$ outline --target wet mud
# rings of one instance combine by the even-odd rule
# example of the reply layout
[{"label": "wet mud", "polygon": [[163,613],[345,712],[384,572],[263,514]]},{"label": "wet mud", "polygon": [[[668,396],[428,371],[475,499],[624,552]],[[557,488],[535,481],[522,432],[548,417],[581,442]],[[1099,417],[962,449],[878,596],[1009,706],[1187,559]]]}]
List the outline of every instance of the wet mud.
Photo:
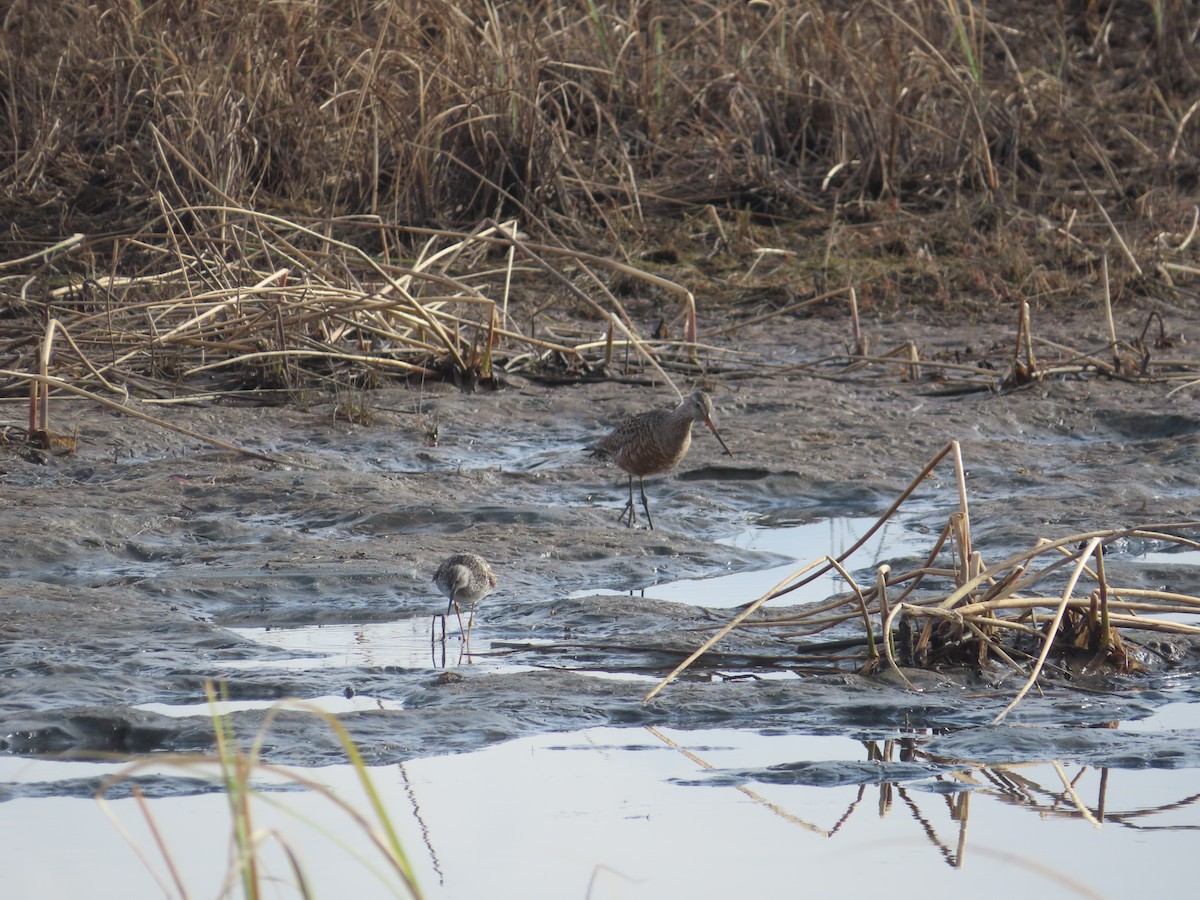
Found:
[{"label": "wet mud", "polygon": [[[308,395],[287,406],[156,406],[154,415],[279,458],[279,464],[242,458],[78,402],[55,401],[56,429],[79,429],[78,453],[38,462],[11,445],[0,449],[0,750],[13,754],[123,754],[212,748],[212,725],[201,715],[171,716],[140,707],[204,703],[205,680],[223,680],[231,699],[264,702],[231,716],[239,734],[255,734],[274,699],[355,695],[393,704],[340,716],[370,763],[467,750],[527,734],[608,725],[741,728],[871,736],[926,730],[927,751],[988,761],[1054,757],[1128,766],[1200,765],[1195,731],[1133,735],[1093,727],[1147,716],[1163,703],[1197,700],[1196,651],[1185,639],[1134,636],[1149,672],[1056,684],[1022,702],[1010,721],[1029,726],[1019,730],[988,725],[1020,687],[1006,673],[920,674],[921,693],[847,671],[808,672],[794,663],[798,640],[761,629],[738,631],[718,647],[721,654],[645,705],[644,692],[728,618],[729,611],[639,597],[646,585],[780,565],[781,558],[721,542],[746,529],[881,512],[950,439],[963,444],[975,545],[992,561],[1047,539],[1093,529],[1198,518],[1200,502],[1200,389],[1084,378],[1038,382],[1014,393],[956,392],[882,371],[851,373],[832,368],[713,381],[715,416],[732,458],[701,428],[677,476],[646,483],[657,531],[629,530],[615,523],[627,492],[623,473],[590,460],[584,449],[624,415],[672,401],[668,388],[616,382],[554,387],[512,376],[497,393],[464,393],[448,385],[398,386],[365,395],[374,421],[362,427],[335,418],[335,398]],[[247,637],[255,631],[413,620],[420,636],[445,603],[429,580],[442,557],[463,549],[490,560],[501,586],[479,605],[467,658],[452,622],[444,667],[431,647],[429,664],[340,665]],[[343,760],[341,747],[320,718],[290,711],[273,719],[263,750],[268,760],[311,766]],[[1195,554],[1146,556],[1146,547],[1132,544],[1107,564],[1120,582],[1200,594]],[[897,518],[907,533],[932,540],[957,504],[951,468],[936,471]],[[911,325],[922,346],[969,347],[982,339],[975,331]],[[836,327],[808,321],[790,337],[801,358]],[[71,792],[84,786],[58,782],[4,790]],[[777,778],[860,777],[784,771]],[[1200,340],[1200,323],[1186,322],[1187,340]],[[24,411],[14,403],[4,414],[15,423]],[[887,326],[902,341],[908,323]]]}]

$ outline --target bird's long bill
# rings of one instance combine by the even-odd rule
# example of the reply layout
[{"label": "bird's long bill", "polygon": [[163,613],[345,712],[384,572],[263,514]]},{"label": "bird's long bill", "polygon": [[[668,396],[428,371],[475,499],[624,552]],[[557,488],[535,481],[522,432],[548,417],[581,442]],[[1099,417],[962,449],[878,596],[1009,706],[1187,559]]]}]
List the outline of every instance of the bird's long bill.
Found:
[{"label": "bird's long bill", "polygon": [[733,455],[723,440],[711,418],[704,418],[705,424],[709,427],[727,455],[731,456]]}]

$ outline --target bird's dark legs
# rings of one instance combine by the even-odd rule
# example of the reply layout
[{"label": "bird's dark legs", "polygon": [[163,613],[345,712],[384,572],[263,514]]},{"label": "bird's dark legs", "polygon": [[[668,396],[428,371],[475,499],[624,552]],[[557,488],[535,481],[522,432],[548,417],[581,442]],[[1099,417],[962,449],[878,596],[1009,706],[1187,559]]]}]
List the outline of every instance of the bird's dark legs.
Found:
[{"label": "bird's dark legs", "polygon": [[628,483],[629,495],[627,503],[618,518],[618,522],[626,522],[626,515],[628,514],[627,527],[633,528],[636,522],[636,516],[634,508],[634,498],[632,482],[632,474],[628,478]]},{"label": "bird's dark legs", "polygon": [[[639,487],[642,504],[648,521],[650,530],[654,530],[652,518],[649,512],[647,498],[644,489],[644,480],[639,477]],[[631,493],[630,502],[632,508],[632,491]]]},{"label": "bird's dark legs", "polygon": [[[618,518],[618,522],[625,522],[630,529],[637,525],[635,500],[632,481],[632,475],[630,475],[628,481],[629,496],[626,504]],[[647,496],[644,490],[644,480],[639,476],[639,489],[642,505],[651,530],[654,529],[652,518],[649,512]]]}]

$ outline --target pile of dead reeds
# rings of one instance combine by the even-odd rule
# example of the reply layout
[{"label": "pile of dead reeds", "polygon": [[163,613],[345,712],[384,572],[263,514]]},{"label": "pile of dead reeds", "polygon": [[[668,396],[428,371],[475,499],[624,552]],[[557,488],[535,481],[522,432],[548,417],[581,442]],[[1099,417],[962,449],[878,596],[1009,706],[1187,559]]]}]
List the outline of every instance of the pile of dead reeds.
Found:
[{"label": "pile of dead reeds", "polygon": [[[545,369],[602,378],[618,350],[669,381],[665,368],[696,368],[696,302],[687,290],[657,275],[566,248],[532,243],[510,221],[466,233],[432,229],[403,229],[405,239],[418,234],[424,241],[415,259],[399,261],[391,250],[397,230],[376,221],[355,223],[383,248],[379,254],[366,254],[357,244],[320,233],[314,225],[231,207],[164,208],[156,241],[137,236],[110,244],[122,271],[131,268],[126,257],[140,257],[145,274],[121,275],[96,271],[86,277],[56,274],[55,267],[64,256],[91,253],[88,240],[80,234],[30,259],[0,262],[0,271],[41,261],[32,274],[18,276],[23,303],[30,284],[61,281],[41,293],[44,326],[31,335],[26,322],[0,327],[11,355],[0,376],[30,387],[30,439],[53,449],[58,438],[49,427],[50,391],[64,391],[126,410],[131,394],[152,405],[232,395],[287,402],[317,384],[332,390],[373,384],[386,374],[487,384],[497,379],[492,353],[502,345],[507,371]],[[509,296],[533,271],[571,292],[594,325],[574,341],[537,336],[537,328],[523,329]],[[645,341],[600,274],[615,271],[677,296],[681,342]],[[562,273],[566,269],[595,288],[588,294]],[[353,419],[354,410],[343,403],[342,414]]]},{"label": "pile of dead reeds", "polygon": [[[933,458],[876,524],[841,556],[816,560],[796,571],[743,609],[646,695],[649,700],[736,628],[766,628],[805,638],[851,622],[862,622],[865,652],[860,661],[864,672],[887,666],[910,688],[904,668],[1010,668],[1026,679],[1023,687],[995,721],[1000,721],[1038,681],[1052,654],[1079,657],[1082,672],[1135,672],[1140,666],[1122,639],[1118,628],[1200,637],[1200,596],[1119,585],[1110,582],[1105,570],[1105,547],[1132,539],[1199,549],[1200,521],[1164,523],[1109,529],[1041,541],[996,563],[988,563],[973,541],[960,446],[954,441]],[[855,552],[896,513],[929,474],[949,457],[956,472],[958,503],[921,566],[897,574],[887,564],[877,567],[873,584],[860,585],[847,569]],[[848,584],[850,593],[786,616],[757,621],[752,617],[763,605],[835,570]],[[1063,572],[1069,573],[1063,588],[1050,591],[1045,585]]]}]

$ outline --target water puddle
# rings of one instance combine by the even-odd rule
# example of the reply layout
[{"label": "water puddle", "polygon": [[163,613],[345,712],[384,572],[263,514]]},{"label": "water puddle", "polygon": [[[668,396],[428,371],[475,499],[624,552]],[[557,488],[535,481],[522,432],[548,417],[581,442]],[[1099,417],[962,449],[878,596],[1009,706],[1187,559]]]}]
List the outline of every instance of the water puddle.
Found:
[{"label": "water puddle", "polygon": [[[140,704],[131,708],[166,716],[182,718],[193,717],[209,718],[216,714],[222,716],[239,712],[269,709],[276,705],[276,701],[262,700],[219,700],[214,703],[178,704],[154,703]],[[403,702],[355,694],[351,696],[322,696],[305,699],[302,708],[334,715],[348,713],[381,710],[399,710],[404,708]]]},{"label": "water puddle", "polygon": [[395,667],[406,669],[428,669],[471,663],[478,671],[526,671],[531,667],[508,664],[488,651],[488,642],[475,631],[470,646],[465,647],[453,617],[448,621],[446,641],[442,643],[440,625],[436,630],[437,640],[431,640],[434,616],[389,622],[315,625],[288,628],[234,628],[228,629],[241,638],[296,654],[292,659],[265,658],[222,662],[224,668],[247,670],[257,669],[372,668]]},{"label": "water puddle", "polygon": [[[1188,860],[1200,821],[1200,803],[1191,778],[1162,769],[1108,769],[1057,761],[987,765],[926,757],[921,734],[857,739],[845,736],[767,735],[750,731],[602,727],[519,739],[468,754],[429,757],[369,770],[427,898],[738,896],[752,883],[756,892],[793,894],[799,870],[807,893],[824,897],[861,896],[860,880],[851,874],[865,856],[888,872],[890,897],[994,896],[996,884],[1008,895],[1124,896],[1135,892],[1190,893]],[[96,885],[119,885],[123,900],[162,897],[162,891],[91,798],[17,799],[0,804],[0,824],[10,853],[24,861],[5,885],[14,896],[97,896]],[[255,827],[284,841],[303,862],[313,896],[379,896],[383,892],[367,837],[324,797],[311,791],[272,792],[253,809]],[[219,894],[228,848],[228,802],[216,793],[153,800],[155,826],[187,888],[195,897]],[[111,765],[6,761],[7,781],[46,778],[59,766],[65,778],[111,774]],[[163,876],[155,841],[134,799],[116,798],[110,804],[115,816]],[[301,771],[369,815],[368,805],[352,768],[342,765]],[[287,885],[293,882],[277,842],[266,842],[262,869]],[[61,866],[61,847],[80,848],[87,865]]]},{"label": "water puddle", "polygon": [[1151,715],[1141,719],[1122,721],[1119,726],[1121,731],[1150,733],[1186,729],[1200,729],[1200,703],[1179,701],[1172,701],[1156,708]]},{"label": "water puddle", "polygon": [[[634,595],[645,599],[675,602],[710,608],[730,608],[747,603],[763,595],[802,566],[827,555],[837,557],[855,544],[876,522],[876,518],[855,517],[829,519],[804,523],[768,523],[769,527],[746,528],[717,542],[736,548],[784,557],[791,561],[765,568],[701,578],[691,578],[652,584],[635,591],[579,591],[571,596],[600,595]],[[853,572],[875,567],[886,560],[919,555],[931,549],[930,537],[911,532],[890,521],[871,537],[848,562],[848,570]],[[790,605],[818,601],[846,590],[846,582],[833,572],[792,592],[778,602]]]}]

